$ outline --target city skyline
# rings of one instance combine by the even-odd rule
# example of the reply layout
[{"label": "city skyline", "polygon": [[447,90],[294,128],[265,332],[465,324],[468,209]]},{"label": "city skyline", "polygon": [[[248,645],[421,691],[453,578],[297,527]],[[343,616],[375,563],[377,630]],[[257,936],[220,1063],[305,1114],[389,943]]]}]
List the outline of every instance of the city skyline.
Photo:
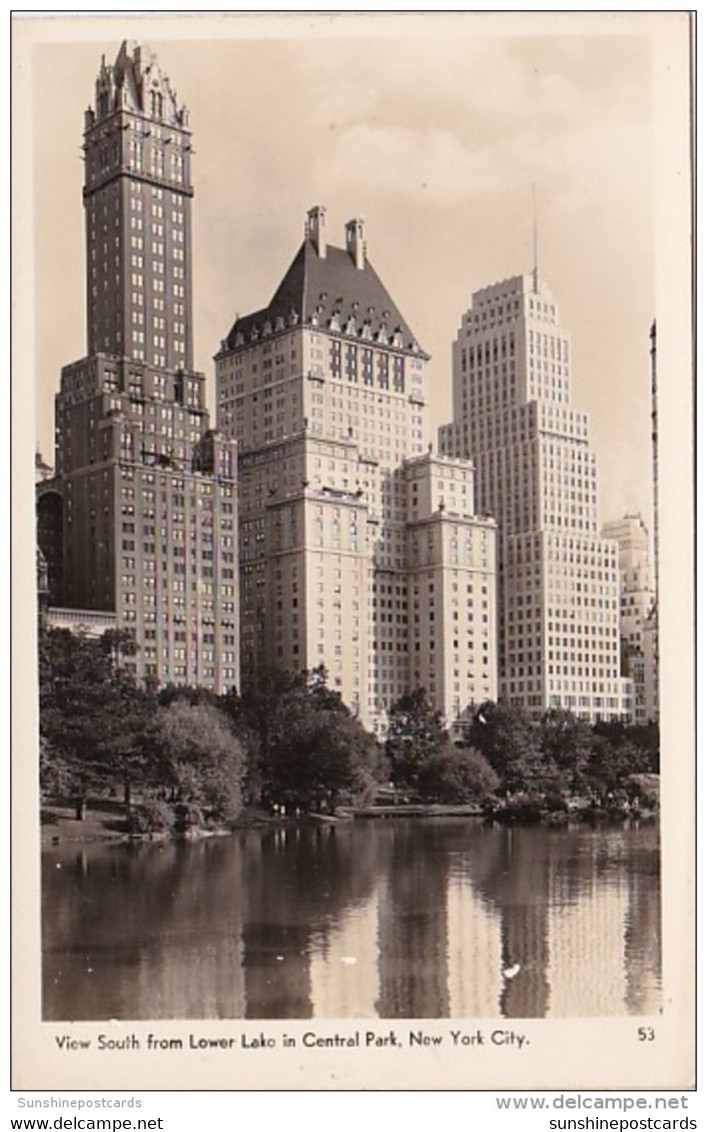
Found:
[{"label": "city skyline", "polygon": [[[183,1090],[234,1088],[234,1068],[203,1038],[199,1055],[179,1062],[166,1042],[146,1059],[119,1047],[124,1024],[138,1043],[197,1018],[193,1032],[270,1044],[286,1032],[342,1033],[365,1008],[435,1034],[435,1018],[483,1016],[496,1034],[531,1033],[521,1059],[491,1038],[485,1051],[450,1048],[442,1074],[434,1050],[395,1054],[400,1088],[595,1088],[691,1083],[694,1064],[694,919],[695,593],[695,407],[691,133],[693,20],[689,12],[201,15],[114,15],[13,18],[12,105],[12,596],[13,816],[34,812],[48,747],[37,720],[48,673],[37,661],[43,626],[116,628],[117,615],[89,609],[51,610],[36,503],[35,444],[54,465],[54,414],[70,425],[76,488],[128,538],[147,536],[153,504],[190,549],[184,581],[177,577],[179,539],[156,538],[120,581],[126,594],[148,593],[153,561],[160,594],[204,591],[212,566],[237,579],[240,541],[205,497],[227,438],[196,437],[182,415],[191,395],[217,425],[216,357],[239,322],[268,307],[302,240],[306,211],[324,206],[333,259],[343,258],[347,223],[362,216],[370,262],[426,356],[431,409],[421,452],[404,464],[406,476],[456,458],[436,454],[438,426],[452,423],[452,353],[462,317],[477,292],[537,273],[557,303],[572,340],[572,406],[590,422],[589,443],[597,458],[597,522],[600,528],[640,512],[649,536],[660,514],[660,822],[527,831],[463,819],[443,861],[436,819],[405,832],[405,822],[359,822],[330,829],[325,815],[290,834],[276,815],[268,828],[151,847],[75,840],[74,811],[50,806],[47,822],[13,822],[14,941],[21,961],[14,972],[13,1085],[24,1088],[124,1086]],[[92,263],[84,232],[82,133],[102,55],[110,65],[126,38],[153,50],[189,114],[194,139],[193,336],[177,324],[171,337],[190,366],[152,357],[140,388],[134,382],[141,358],[91,356],[86,287]],[[379,1088],[366,1059],[308,1047],[305,1066],[279,1051],[248,1058],[248,1087]],[[49,994],[59,1006],[53,1018],[111,1020],[119,1039],[74,1058],[50,1021]],[[138,312],[158,335],[158,271],[147,277],[121,305],[121,334],[140,349]],[[191,634],[236,671],[236,583],[227,639],[211,642],[206,620]],[[82,397],[95,378],[106,395],[107,418],[82,417]],[[165,609],[163,622],[175,629],[170,665],[182,662],[184,623]],[[159,189],[146,178],[141,211],[161,223]],[[455,517],[450,477],[434,517],[440,529]],[[96,256],[114,278],[113,251],[102,226]],[[171,287],[182,243],[173,236],[164,258]],[[106,495],[103,456],[127,475]],[[162,122],[141,148],[148,166],[164,138]],[[654,616],[651,674],[657,697],[658,623]],[[116,797],[107,800],[105,834],[116,834]],[[129,738],[143,715],[116,712]],[[539,265],[534,254],[533,197],[537,201]],[[180,672],[202,686],[218,673]],[[93,335],[107,336],[109,320],[100,311]],[[83,552],[94,536],[89,525],[74,542]],[[166,641],[145,636],[147,647],[166,655]],[[146,408],[143,435],[128,415]],[[281,997],[278,979],[288,973],[292,987]],[[421,990],[411,1007],[405,985]],[[105,130],[98,157],[113,145]],[[112,390],[116,361],[123,387]]]},{"label": "city skyline", "polygon": [[[138,34],[164,60],[179,97],[189,105],[196,140],[193,177],[196,190],[194,237],[195,362],[207,376],[208,406],[214,409],[213,357],[237,313],[266,305],[276,278],[299,246],[303,212],[315,202],[327,206],[332,235],[352,215],[365,214],[373,265],[389,284],[430,361],[430,441],[451,412],[451,344],[472,290],[532,268],[532,186],[536,185],[540,269],[560,301],[574,340],[576,405],[589,414],[598,461],[600,519],[639,510],[650,525],[650,385],[647,332],[654,313],[650,21],[630,24],[640,34],[586,39],[577,18],[577,34],[557,39],[478,34],[479,22],[464,18],[435,23],[435,51],[419,36],[419,20],[409,21],[391,59],[386,32],[367,42],[363,64],[358,40],[330,38],[167,42],[154,36],[160,21],[103,21],[101,42],[42,44],[33,49],[40,89],[35,89],[36,231],[49,234],[36,244],[37,323],[37,440],[45,459],[52,461],[52,399],[61,365],[81,356],[85,334],[80,127],[102,51],[111,59],[123,34]],[[66,204],[61,229],[45,222],[58,200]],[[60,268],[62,303],[52,301]],[[277,92],[267,80],[277,71]]]}]

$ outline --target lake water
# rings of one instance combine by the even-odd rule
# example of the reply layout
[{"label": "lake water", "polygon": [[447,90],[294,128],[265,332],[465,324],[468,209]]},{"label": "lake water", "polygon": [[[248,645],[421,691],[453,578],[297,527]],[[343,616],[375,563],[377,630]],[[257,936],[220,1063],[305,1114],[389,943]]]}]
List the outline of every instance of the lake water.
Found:
[{"label": "lake water", "polygon": [[43,852],[43,1015],[46,1020],[197,1018],[527,1018],[651,1014],[660,1010],[660,913],[658,827],[654,825],[567,829],[487,827],[476,819],[396,819],[348,822],[333,826],[272,827],[188,844],[58,844]]}]

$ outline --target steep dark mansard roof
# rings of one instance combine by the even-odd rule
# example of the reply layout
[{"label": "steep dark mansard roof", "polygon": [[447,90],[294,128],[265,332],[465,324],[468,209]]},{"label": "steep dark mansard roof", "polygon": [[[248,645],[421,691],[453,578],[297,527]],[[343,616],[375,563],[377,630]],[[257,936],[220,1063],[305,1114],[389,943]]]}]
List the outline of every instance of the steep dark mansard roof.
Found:
[{"label": "steep dark mansard roof", "polygon": [[366,261],[363,268],[357,268],[350,252],[336,247],[326,246],[326,257],[319,256],[312,240],[305,239],[268,307],[236,320],[221,350],[231,350],[238,344],[252,342],[255,329],[261,338],[268,323],[270,333],[295,326],[310,326],[326,330],[339,330],[347,340],[382,341],[407,351],[413,350],[423,357],[428,357],[420,348],[413,333],[372,266]]}]

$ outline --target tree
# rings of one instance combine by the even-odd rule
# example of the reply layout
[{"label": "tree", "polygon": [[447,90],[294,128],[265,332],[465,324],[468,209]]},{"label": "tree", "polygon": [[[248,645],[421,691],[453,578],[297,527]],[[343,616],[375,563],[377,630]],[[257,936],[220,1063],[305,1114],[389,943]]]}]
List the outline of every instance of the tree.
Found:
[{"label": "tree", "polygon": [[493,794],[499,784],[498,776],[481,753],[471,748],[461,748],[448,743],[431,753],[421,766],[419,777],[419,792],[427,799],[447,804],[462,804],[478,802]]},{"label": "tree", "polygon": [[[40,631],[39,648],[40,707],[40,733],[45,746],[40,770],[44,789],[62,784],[80,800],[89,789],[107,789],[122,783],[128,803],[132,784],[150,776],[144,739],[149,717],[150,696],[137,686],[131,672],[115,664],[116,649],[128,647],[131,637],[121,643],[115,636],[97,640],[58,629]],[[82,815],[83,807],[77,803],[77,815]]]},{"label": "tree", "polygon": [[388,732],[385,747],[386,756],[389,761],[391,779],[396,786],[413,791],[418,790],[421,768],[428,758],[446,743],[446,734],[442,724],[442,714],[434,708],[425,690],[420,688],[402,695],[390,708]]},{"label": "tree", "polygon": [[157,700],[160,706],[168,706],[176,700],[186,701],[192,705],[205,704],[221,708],[225,706],[226,696],[220,697],[211,689],[199,686],[169,683],[161,687],[157,693]]},{"label": "tree", "polygon": [[78,784],[76,780],[75,769],[47,737],[40,733],[39,740],[39,763],[40,793],[44,797],[76,794]]},{"label": "tree", "polygon": [[495,703],[487,700],[477,709],[465,731],[465,744],[481,752],[499,777],[501,787],[506,790],[542,792],[548,785],[548,768],[542,757],[538,732],[524,708],[502,701]]},{"label": "tree", "polygon": [[584,786],[586,769],[591,758],[593,735],[590,725],[574,716],[571,712],[559,709],[550,709],[543,716],[540,729],[540,745],[548,771],[555,769],[559,787],[579,792]]},{"label": "tree", "polygon": [[245,758],[243,750],[223,713],[216,707],[203,703],[192,703],[185,699],[175,699],[168,705],[157,708],[152,736],[152,741],[161,765],[164,784],[172,790],[172,801],[197,809],[218,820],[230,820],[236,817],[242,808],[242,783],[245,771]]},{"label": "tree", "polygon": [[257,682],[251,682],[240,697],[230,695],[222,699],[221,704],[233,721],[235,729],[248,753],[248,796],[254,800],[274,801],[279,799],[283,789],[282,768],[297,735],[311,732],[315,715],[322,712],[330,722],[338,717],[349,718],[351,714],[338,693],[328,688],[326,669],[321,667],[296,673],[277,669],[259,673]]},{"label": "tree", "polygon": [[122,667],[124,658],[135,656],[138,650],[138,646],[133,632],[126,629],[111,629],[104,632],[99,643],[102,652],[111,659],[111,664],[114,671]]},{"label": "tree", "polygon": [[589,787],[601,798],[625,792],[629,785],[629,778],[634,775],[645,773],[649,770],[650,758],[647,752],[628,740],[615,745],[604,735],[599,734],[594,737],[591,754],[586,769],[586,780]]},{"label": "tree", "polygon": [[278,749],[270,768],[269,791],[273,800],[292,808],[333,810],[337,805],[357,801],[373,793],[375,788],[378,748],[375,740],[351,715],[321,709],[312,711],[306,718],[300,719],[288,738]]},{"label": "tree", "polygon": [[659,729],[657,723],[651,723],[643,725],[631,725],[615,720],[609,721],[597,721],[594,725],[593,729],[595,736],[606,739],[613,748],[617,749],[627,742],[633,745],[638,751],[642,752],[643,764],[641,772],[650,773],[659,773],[660,766],[659,735]]}]

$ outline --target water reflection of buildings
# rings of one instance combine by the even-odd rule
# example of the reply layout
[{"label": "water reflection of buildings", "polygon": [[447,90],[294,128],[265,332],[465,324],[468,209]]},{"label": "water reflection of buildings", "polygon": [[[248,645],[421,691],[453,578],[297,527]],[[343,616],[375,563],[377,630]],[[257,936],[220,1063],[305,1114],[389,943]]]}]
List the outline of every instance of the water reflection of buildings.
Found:
[{"label": "water reflection of buildings", "polygon": [[448,953],[450,1016],[464,1018],[494,1017],[498,1015],[502,983],[500,959],[501,951],[501,916],[494,907],[481,899],[471,883],[468,872],[461,869],[451,869],[448,886]]},{"label": "water reflection of buildings", "polygon": [[216,841],[190,846],[92,846],[79,852],[67,845],[44,857],[42,885],[44,954],[43,965],[43,1018],[67,1020],[160,1018],[241,1017],[245,1002],[243,972],[241,905],[238,879],[222,868],[223,856]]},{"label": "water reflection of buildings", "polygon": [[[149,916],[153,924],[150,946],[141,950],[134,986],[129,992],[137,1009],[146,1017],[174,1018],[174,1001],[182,1001],[184,1018],[229,1018],[242,1015],[246,1000],[243,968],[242,901],[238,877],[231,877],[220,867],[222,856],[216,843],[206,842],[194,847],[201,863],[190,862],[191,849],[167,846],[161,851],[167,854],[163,899]],[[210,878],[210,884],[203,884],[204,875]],[[168,860],[173,853],[172,869]]]},{"label": "water reflection of buildings", "polygon": [[378,956],[372,942],[376,937],[378,921],[378,908],[377,891],[374,891],[365,901],[344,913],[339,923],[327,934],[323,934],[313,941],[310,958],[310,969],[312,1000],[312,1016],[322,1018],[355,1018],[371,1016],[371,1004],[377,1000],[380,986]]},{"label": "water reflection of buildings", "polygon": [[[660,917],[656,858],[640,853],[627,854],[624,831],[602,834],[592,831],[578,832],[571,841],[564,832],[498,830],[497,857],[478,881],[499,914],[502,970],[520,968],[513,978],[503,978],[498,1004],[502,1015],[509,1018],[554,1017],[587,1017],[656,1012],[660,1006]],[[635,839],[652,838],[653,831],[635,831]]]},{"label": "water reflection of buildings", "polygon": [[554,907],[548,919],[548,972],[551,989],[548,1014],[555,1017],[598,1016],[618,1013],[625,996],[624,943],[623,936],[626,907],[625,884],[610,888],[600,881],[592,882],[576,903]]},{"label": "water reflection of buildings", "polygon": [[656,894],[660,888],[658,861],[647,850],[644,855],[643,868],[631,870],[628,879],[627,906],[625,925],[626,973],[626,995],[625,1000],[627,1013],[649,1016],[661,1010],[661,996],[660,992],[662,964],[661,935],[661,903]]},{"label": "water reflection of buildings", "polygon": [[244,897],[243,960],[245,988],[245,1008],[243,1016],[247,1018],[306,1018],[311,1016],[311,990],[309,972],[308,947],[309,926],[296,884],[296,872],[291,868],[292,854],[299,847],[286,844],[284,831],[278,830],[274,838],[250,839],[249,852],[242,859],[242,884]]},{"label": "water reflection of buildings", "polygon": [[[80,852],[61,846],[46,857],[44,883],[44,1009],[46,1019],[155,1018],[319,1018],[569,1017],[656,1013],[660,1006],[660,919],[654,831],[615,832],[488,829],[462,822],[420,824],[395,821],[343,827],[256,833],[189,846],[145,846],[136,851],[103,846]],[[520,965],[513,979],[502,973]]]},{"label": "water reflection of buildings", "polygon": [[447,896],[449,857],[442,844],[442,829],[431,824],[416,834],[415,827],[405,824],[387,831],[388,864],[379,891],[377,946],[380,982],[380,991],[376,1006],[377,1015],[384,1018],[436,1018],[449,1017],[447,915]]}]

